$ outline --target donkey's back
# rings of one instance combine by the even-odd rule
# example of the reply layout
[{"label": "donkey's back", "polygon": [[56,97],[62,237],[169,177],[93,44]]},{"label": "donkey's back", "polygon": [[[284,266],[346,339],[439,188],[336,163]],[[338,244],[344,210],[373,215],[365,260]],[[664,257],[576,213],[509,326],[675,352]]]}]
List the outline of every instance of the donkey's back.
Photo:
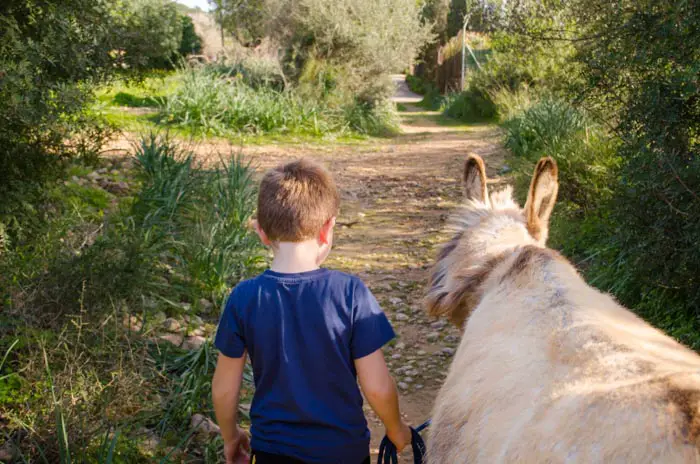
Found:
[{"label": "donkey's back", "polygon": [[558,462],[700,462],[700,357],[654,328],[600,292],[588,286],[565,259],[543,246],[546,239],[546,224],[556,193],[556,166],[549,160],[539,164],[524,212],[505,195],[487,196],[483,163],[469,159],[465,173],[469,201],[457,223],[455,238],[443,249],[434,270],[427,302],[432,314],[446,314],[459,325],[466,323],[461,343],[435,406],[428,458],[431,463]]}]

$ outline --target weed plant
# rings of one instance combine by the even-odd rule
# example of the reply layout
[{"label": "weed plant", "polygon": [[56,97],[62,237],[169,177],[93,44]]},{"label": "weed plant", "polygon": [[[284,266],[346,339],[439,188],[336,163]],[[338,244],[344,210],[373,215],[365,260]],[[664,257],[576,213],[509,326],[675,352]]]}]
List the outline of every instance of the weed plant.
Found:
[{"label": "weed plant", "polygon": [[343,134],[352,131],[367,134],[380,134],[396,127],[396,116],[392,106],[385,102],[366,102],[355,98],[338,100],[299,94],[292,89],[280,90],[258,83],[254,86],[249,85],[250,79],[241,74],[222,74],[220,69],[206,67],[182,68],[182,86],[164,102],[160,109],[161,120],[177,127],[183,127],[196,132],[218,135],[237,133],[272,133],[305,134],[319,136],[330,133]]},{"label": "weed plant", "polygon": [[[69,179],[55,190],[51,205],[53,217],[36,236],[38,241],[15,242],[0,258],[3,305],[0,323],[0,445],[10,443],[20,461],[67,464],[73,462],[168,462],[181,460],[184,455],[212,459],[222,447],[219,439],[203,446],[188,426],[192,413],[211,414],[209,391],[216,356],[210,340],[188,353],[158,337],[163,316],[202,317],[209,328],[216,322],[228,290],[243,277],[255,271],[262,260],[258,244],[246,227],[255,206],[251,166],[237,155],[222,158],[211,167],[198,164],[190,152],[166,137],[150,135],[135,146],[136,164],[128,173],[131,184],[129,191],[116,196],[91,183],[81,185]],[[76,164],[69,171],[80,177],[91,172],[93,168]],[[200,303],[202,297],[213,303],[209,309]]]}]

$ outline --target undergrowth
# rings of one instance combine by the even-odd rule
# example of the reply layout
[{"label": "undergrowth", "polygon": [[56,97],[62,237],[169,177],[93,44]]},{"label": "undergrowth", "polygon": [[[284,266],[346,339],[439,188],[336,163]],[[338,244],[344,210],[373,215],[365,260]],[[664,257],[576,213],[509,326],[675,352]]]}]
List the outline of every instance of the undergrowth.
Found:
[{"label": "undergrowth", "polygon": [[[256,271],[262,260],[259,246],[246,227],[253,211],[255,194],[251,166],[237,155],[222,156],[218,164],[211,167],[198,164],[187,149],[164,137],[147,136],[135,148],[135,162],[128,159],[104,163],[97,168],[74,162],[65,181],[55,186],[46,200],[47,220],[3,248],[0,257],[2,310],[0,318],[0,446],[20,462],[64,463],[79,462],[218,462],[222,442],[201,436],[189,423],[195,412],[211,417],[210,384],[216,357],[210,338],[228,290],[245,276]],[[203,336],[196,345],[180,346],[186,336]],[[165,331],[164,321],[171,323],[168,340],[161,338]]]},{"label": "undergrowth", "polygon": [[376,135],[394,131],[396,126],[396,115],[393,106],[387,102],[367,102],[349,96],[341,99],[317,95],[301,94],[293,89],[280,89],[278,84],[265,85],[265,80],[261,78],[253,80],[240,72],[232,70],[230,74],[223,72],[220,67],[187,67],[180,70],[182,84],[177,91],[167,98],[160,107],[160,120],[176,127],[184,127],[196,132],[217,135],[240,133],[266,134],[272,133],[307,134],[318,136],[331,133],[343,134],[352,132]]}]

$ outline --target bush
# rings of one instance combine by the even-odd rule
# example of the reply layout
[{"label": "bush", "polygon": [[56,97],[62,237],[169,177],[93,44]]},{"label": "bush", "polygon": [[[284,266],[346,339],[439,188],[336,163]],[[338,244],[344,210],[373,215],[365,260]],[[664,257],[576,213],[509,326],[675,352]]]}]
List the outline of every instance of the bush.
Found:
[{"label": "bush", "polygon": [[398,132],[399,120],[393,103],[387,101],[377,104],[370,104],[366,102],[358,101],[353,104],[349,104],[343,107],[343,118],[350,129],[358,133],[363,134],[387,135]]},{"label": "bush", "polygon": [[0,126],[0,216],[0,229],[6,240],[19,240],[20,229],[30,231],[43,217],[42,203],[45,199],[46,187],[61,176],[66,160],[76,156],[94,162],[101,149],[100,143],[106,141],[114,129],[86,113],[85,109],[92,99],[93,84],[101,82],[116,72],[138,72],[160,60],[161,64],[171,58],[180,40],[182,25],[171,5],[158,1],[108,2],[101,0],[32,1],[20,0],[4,3],[0,9],[0,112],[3,122]]},{"label": "bush", "polygon": [[473,87],[469,87],[465,92],[456,93],[446,96],[443,103],[443,110],[445,115],[466,122],[481,122],[494,120],[497,116],[497,109],[489,95]]},{"label": "bush", "polygon": [[4,2],[0,9],[0,118],[0,199],[0,221],[6,224],[23,211],[30,216],[37,211],[28,211],[40,195],[39,185],[58,176],[62,160],[70,155],[63,142],[79,128],[74,117],[89,99],[89,86],[80,84],[98,79],[111,70],[110,13],[106,3],[89,0],[44,1],[41,8],[30,1]]},{"label": "bush", "polygon": [[699,348],[698,323],[700,296],[700,250],[697,245],[700,238],[700,146],[697,135],[700,124],[700,90],[697,79],[697,57],[700,50],[700,35],[693,26],[700,18],[698,9],[683,2],[659,3],[626,1],[616,7],[601,1],[577,2],[572,3],[572,15],[580,25],[579,36],[596,36],[596,41],[576,45],[584,79],[579,93],[587,96],[587,103],[605,114],[622,141],[620,153],[624,160],[620,181],[616,186],[608,242],[610,250],[604,260],[595,260],[601,285],[612,288],[624,303],[635,307],[651,320]]},{"label": "bush", "polygon": [[551,98],[546,98],[527,109],[520,115],[507,120],[504,124],[507,133],[505,144],[515,156],[526,156],[536,161],[543,153],[554,151],[573,137],[579,137],[586,132],[590,124],[586,120],[585,116],[566,102]]},{"label": "bush", "polygon": [[605,207],[612,194],[612,188],[616,182],[620,159],[616,152],[616,143],[601,128],[589,121],[587,116],[561,100],[550,98],[545,98],[503,124],[506,131],[505,145],[516,156],[527,160],[523,167],[527,174],[542,156],[551,156],[556,160],[560,169],[560,200],[569,204],[564,207],[576,215],[589,214],[601,206]]},{"label": "bush", "polygon": [[492,49],[480,70],[473,69],[469,74],[466,90],[447,99],[445,103],[445,114],[469,122],[493,120],[497,118],[506,119],[522,107],[522,102],[517,103],[518,109],[508,106],[514,103],[512,96],[532,98],[536,99],[546,95],[564,96],[569,87],[574,85],[571,76],[576,76],[575,67],[572,63],[573,49],[570,45],[552,44],[545,45],[517,35],[496,33],[491,40]]},{"label": "bush", "polygon": [[501,123],[520,115],[538,101],[538,98],[528,87],[524,86],[520,90],[513,92],[509,90],[505,89],[494,90],[490,95],[492,100],[498,111],[499,119]]},{"label": "bush", "polygon": [[436,111],[440,109],[444,103],[444,99],[439,90],[434,84],[420,77],[408,74],[410,75],[406,75],[406,83],[411,91],[424,96],[424,97],[418,105],[426,109]]},{"label": "bush", "polygon": [[119,4],[113,15],[113,22],[117,23],[115,32],[120,38],[120,53],[118,58],[122,66],[138,69],[172,68],[182,44],[183,36],[183,22],[182,17],[173,3],[165,0],[132,0]]},{"label": "bush", "polygon": [[580,73],[574,59],[575,49],[569,43],[549,42],[540,42],[521,35],[500,33],[495,33],[491,40],[491,53],[481,72],[473,73],[470,79],[470,85],[488,94],[503,89],[516,92],[525,87],[536,93],[551,94],[562,96],[575,84]]},{"label": "bush", "polygon": [[181,16],[182,26],[182,37],[178,51],[179,55],[186,56],[192,54],[199,55],[202,51],[202,40],[196,33],[193,21],[191,17],[185,14]]},{"label": "bush", "polygon": [[421,95],[425,94],[434,88],[432,84],[420,77],[409,74],[406,77],[406,83],[409,89],[413,92]]},{"label": "bush", "polygon": [[[509,145],[522,159],[554,154],[562,169],[562,203],[555,211],[552,230],[553,243],[581,263],[591,283],[611,293],[648,320],[696,349],[700,349],[700,323],[698,318],[700,259],[697,244],[700,237],[700,153],[697,134],[700,124],[699,87],[697,81],[697,57],[700,50],[700,37],[693,25],[699,21],[698,9],[686,2],[624,1],[620,3],[577,0],[542,9],[533,4],[512,5],[524,11],[513,15],[505,22],[525,35],[496,34],[493,45],[496,50],[486,68],[469,82],[501,105],[510,101],[506,125]],[[544,95],[551,95],[587,109],[599,119],[607,122],[607,131],[583,118],[583,130],[575,109],[550,101],[533,104]],[[512,94],[525,97],[520,103]],[[518,107],[525,111],[518,116]]]},{"label": "bush", "polygon": [[424,97],[418,105],[428,110],[435,111],[440,110],[445,108],[446,102],[445,103],[446,98],[441,94],[437,88],[431,88],[424,96]]},{"label": "bush", "polygon": [[75,302],[80,291],[83,303],[96,304],[105,292],[115,299],[128,299],[133,295],[159,294],[163,285],[170,285],[177,294],[172,298],[195,301],[199,295],[219,301],[223,298],[225,291],[256,265],[258,244],[246,226],[254,207],[255,194],[249,167],[238,158],[222,159],[217,169],[205,170],[195,164],[192,155],[171,141],[151,135],[141,141],[136,150],[136,157],[142,178],[141,190],[127,209],[115,218],[91,247],[78,255],[68,257],[69,263],[57,263],[60,270],[51,273],[58,282],[45,286],[58,290],[59,295],[49,295],[49,300]]}]

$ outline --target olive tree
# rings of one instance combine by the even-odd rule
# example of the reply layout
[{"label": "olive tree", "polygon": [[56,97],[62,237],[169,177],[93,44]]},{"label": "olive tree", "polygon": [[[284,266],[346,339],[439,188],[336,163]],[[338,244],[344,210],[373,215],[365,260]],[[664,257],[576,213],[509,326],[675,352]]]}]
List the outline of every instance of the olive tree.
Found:
[{"label": "olive tree", "polygon": [[341,77],[339,82],[366,101],[385,99],[389,88],[387,76],[391,73],[400,72],[410,64],[422,46],[432,37],[431,26],[421,21],[420,7],[415,0],[289,0],[281,2],[269,2],[267,11],[271,19],[270,33],[287,48],[288,72],[302,74],[306,61],[317,60],[337,69]]}]

